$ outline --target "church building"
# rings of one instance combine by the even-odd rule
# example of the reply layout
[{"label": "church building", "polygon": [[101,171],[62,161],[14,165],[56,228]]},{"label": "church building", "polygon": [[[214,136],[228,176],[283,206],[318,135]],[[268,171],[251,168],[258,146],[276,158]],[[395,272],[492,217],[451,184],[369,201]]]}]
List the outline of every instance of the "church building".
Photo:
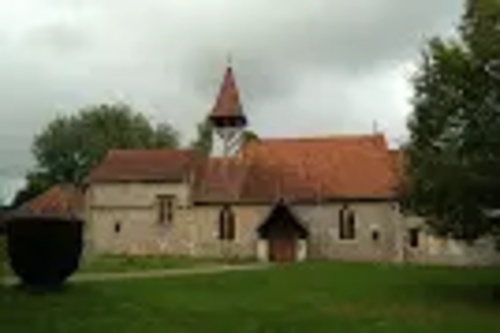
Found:
[{"label": "church building", "polygon": [[[79,206],[86,223],[87,252],[97,255],[106,254],[188,256],[203,258],[237,258],[276,262],[315,260],[406,262],[469,265],[496,264],[500,261],[492,242],[485,240],[469,245],[431,236],[422,218],[402,215],[397,198],[397,191],[401,175],[401,157],[399,152],[390,150],[383,134],[342,135],[319,137],[257,139],[249,141],[244,139],[248,123],[233,70],[230,66],[225,72],[219,93],[209,116],[214,129],[214,145],[209,155],[189,150],[112,150],[91,173]],[[34,212],[43,205],[43,196],[30,204]],[[58,197],[65,198],[64,189],[58,188]]]}]

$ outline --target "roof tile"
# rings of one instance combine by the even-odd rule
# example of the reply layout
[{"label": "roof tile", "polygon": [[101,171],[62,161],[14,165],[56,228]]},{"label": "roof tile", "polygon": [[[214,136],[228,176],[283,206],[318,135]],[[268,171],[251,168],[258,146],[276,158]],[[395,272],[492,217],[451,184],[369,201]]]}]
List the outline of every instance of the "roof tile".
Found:
[{"label": "roof tile", "polygon": [[191,151],[162,149],[163,150],[116,150],[110,151],[102,163],[92,171],[88,179],[91,183],[102,182],[143,181],[158,181],[177,182],[183,180],[193,163],[196,161],[195,152]]},{"label": "roof tile", "polygon": [[268,202],[280,199],[297,200],[318,200],[330,198],[357,199],[385,199],[394,197],[399,175],[394,163],[394,154],[390,152],[383,135],[366,135],[364,136],[340,136],[323,138],[299,139],[269,139],[248,143],[239,156],[228,158],[204,158],[192,152],[175,150],[152,150],[112,151],[107,157],[92,173],[89,179],[94,182],[135,181],[181,181],[194,170],[193,197],[196,202],[240,201],[244,202],[263,201]]},{"label": "roof tile", "polygon": [[[284,198],[290,200],[318,200],[326,198],[365,199],[377,199],[390,198],[394,196],[397,183],[397,178],[392,159],[383,136],[379,135],[365,136],[344,136],[324,138],[302,139],[278,139],[262,140],[247,145],[239,158],[244,162],[246,176],[243,182],[227,182],[228,186],[240,188],[237,197],[233,193],[237,190],[232,188],[226,192],[242,201],[273,201]],[[204,192],[204,198],[215,200],[220,199],[220,194],[211,197],[210,193]],[[208,178],[206,172],[200,181],[204,181]],[[227,163],[226,169],[234,167],[231,163]],[[235,171],[225,171],[231,174]]]},{"label": "roof tile", "polygon": [[215,105],[210,116],[211,119],[218,118],[244,118],[242,106],[240,102],[240,98],[238,88],[234,76],[232,68],[228,67],[225,74]]},{"label": "roof tile", "polygon": [[17,212],[26,212],[31,214],[52,215],[66,217],[79,216],[83,213],[84,205],[84,196],[83,191],[71,185],[56,185],[32,200],[22,206]]}]

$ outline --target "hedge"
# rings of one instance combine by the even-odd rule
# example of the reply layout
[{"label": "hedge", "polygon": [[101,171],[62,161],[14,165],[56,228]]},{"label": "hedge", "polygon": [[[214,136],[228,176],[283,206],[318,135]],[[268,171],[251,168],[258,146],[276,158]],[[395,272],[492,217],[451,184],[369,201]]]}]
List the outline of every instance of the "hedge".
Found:
[{"label": "hedge", "polygon": [[60,286],[73,273],[78,269],[83,246],[83,221],[72,219],[50,218],[38,216],[18,217],[9,219],[6,224],[7,244],[7,254],[11,268],[26,286],[48,288]]}]

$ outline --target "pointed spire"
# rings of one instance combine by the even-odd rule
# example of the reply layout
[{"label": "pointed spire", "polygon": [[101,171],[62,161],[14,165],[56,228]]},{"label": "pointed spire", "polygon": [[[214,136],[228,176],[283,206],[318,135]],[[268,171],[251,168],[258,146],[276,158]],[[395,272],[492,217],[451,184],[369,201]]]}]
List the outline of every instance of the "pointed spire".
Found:
[{"label": "pointed spire", "polygon": [[239,91],[234,76],[233,70],[231,64],[231,59],[229,56],[228,60],[228,64],[218,96],[214,107],[209,117],[216,127],[241,127],[246,125],[246,116],[244,115],[240,100]]}]

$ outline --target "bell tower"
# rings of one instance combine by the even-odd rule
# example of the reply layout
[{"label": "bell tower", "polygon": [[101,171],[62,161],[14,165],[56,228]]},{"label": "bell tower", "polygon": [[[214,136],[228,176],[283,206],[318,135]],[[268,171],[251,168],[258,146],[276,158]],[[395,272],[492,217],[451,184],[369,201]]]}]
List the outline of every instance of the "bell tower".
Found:
[{"label": "bell tower", "polygon": [[216,102],[209,117],[213,130],[213,142],[211,156],[216,157],[232,157],[238,154],[243,143],[243,138],[244,130],[247,124],[247,119],[243,111],[240,100],[240,96],[233,72],[232,66],[229,64],[226,70]]}]

